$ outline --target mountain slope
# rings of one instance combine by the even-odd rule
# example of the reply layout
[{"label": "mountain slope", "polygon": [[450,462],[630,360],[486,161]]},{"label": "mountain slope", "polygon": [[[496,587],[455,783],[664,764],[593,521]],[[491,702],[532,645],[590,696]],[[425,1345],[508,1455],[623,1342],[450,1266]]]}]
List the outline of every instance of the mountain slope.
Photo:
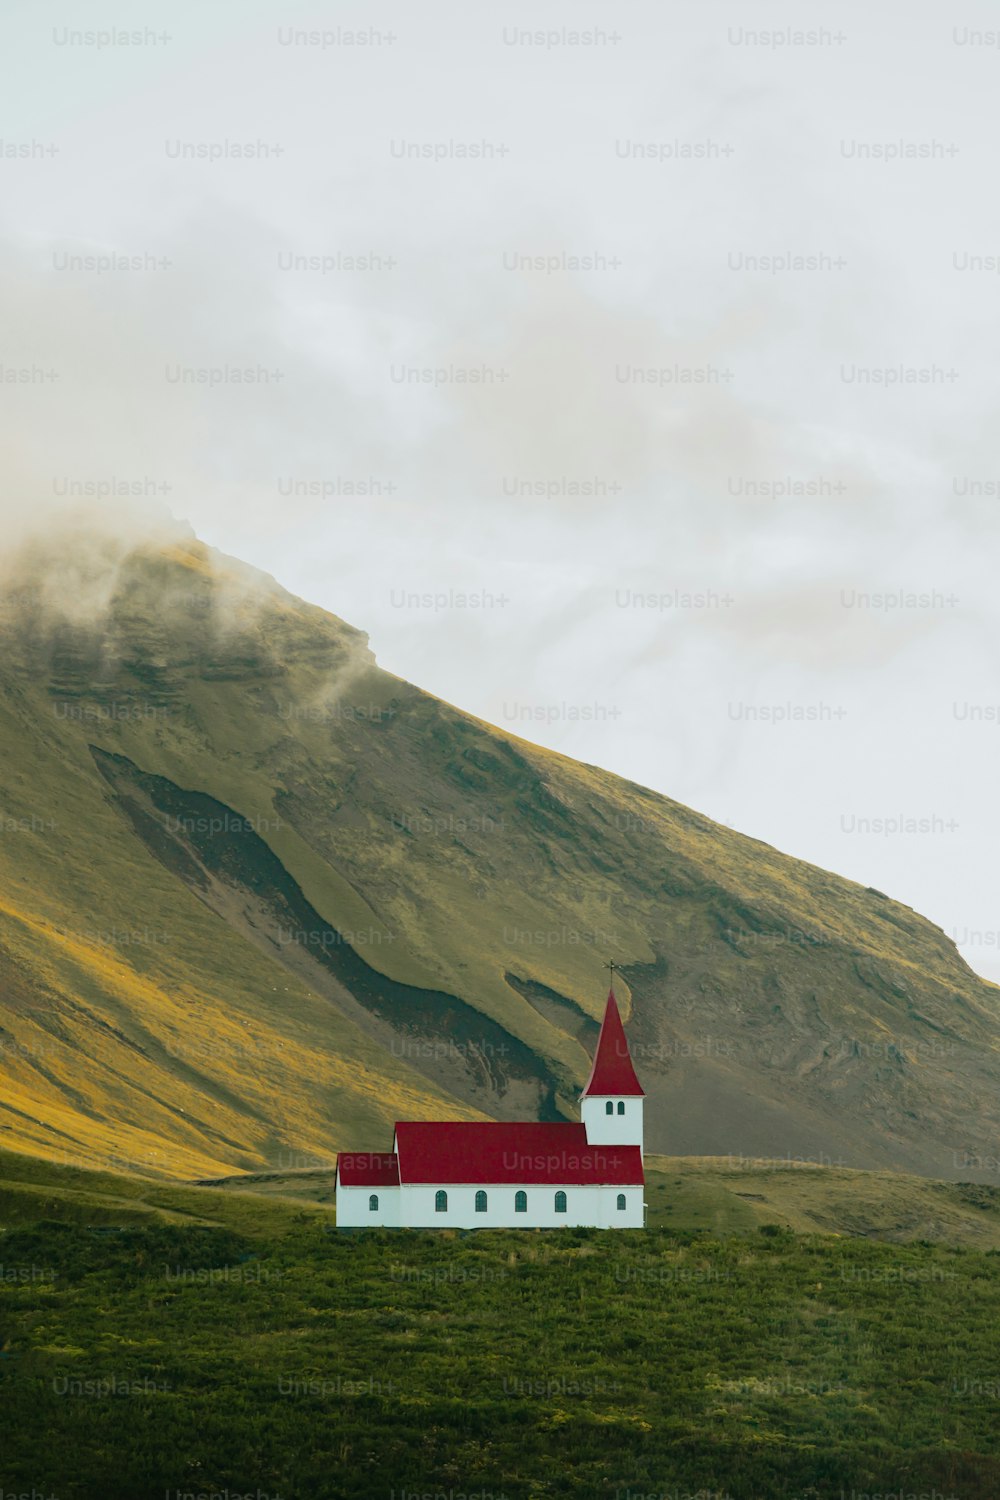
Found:
[{"label": "mountain slope", "polygon": [[1000,991],[973,974],[941,931],[906,907],[719,826],[666,798],[541,749],[464,715],[378,668],[361,633],[181,533],[135,548],[84,530],[19,556],[0,606],[0,1144],[55,1158],[185,1176],[326,1165],[339,1146],[385,1146],[395,1116],[568,1117],[586,1072],[603,996],[600,965],[610,956],[623,967],[631,1044],[648,1097],[648,1145],[658,1152],[781,1157],[990,1180],[997,1170]]}]

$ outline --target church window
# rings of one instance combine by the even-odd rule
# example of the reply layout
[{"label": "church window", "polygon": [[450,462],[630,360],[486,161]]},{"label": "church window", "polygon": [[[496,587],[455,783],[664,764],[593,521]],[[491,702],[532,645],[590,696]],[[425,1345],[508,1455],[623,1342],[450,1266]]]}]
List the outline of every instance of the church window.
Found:
[{"label": "church window", "polygon": [[619,1101],[617,1107],[617,1112],[620,1116],[625,1114],[625,1106],[624,1101]]},{"label": "church window", "polygon": [[626,1210],[626,1195],[620,1192],[617,1196],[617,1210]]},{"label": "church window", "polygon": [[448,1204],[447,1192],[443,1190],[437,1190],[435,1197],[435,1210],[438,1212],[446,1211]]},{"label": "church window", "polygon": [[477,1190],[475,1197],[475,1212],[485,1212],[487,1209],[487,1196],[486,1192],[482,1190]]},{"label": "church window", "polygon": [[606,1104],[606,1115],[612,1115],[614,1111],[614,1106],[612,1101],[608,1100]]},{"label": "church window", "polygon": [[525,1191],[520,1190],[515,1193],[515,1212],[527,1212],[527,1195]]},{"label": "church window", "polygon": [[377,1194],[371,1194],[369,1200],[369,1211],[373,1212],[378,1210],[379,1206],[379,1199]]},{"label": "church window", "polygon": [[556,1213],[565,1213],[567,1210],[567,1197],[564,1191],[560,1190],[555,1193],[554,1207]]}]

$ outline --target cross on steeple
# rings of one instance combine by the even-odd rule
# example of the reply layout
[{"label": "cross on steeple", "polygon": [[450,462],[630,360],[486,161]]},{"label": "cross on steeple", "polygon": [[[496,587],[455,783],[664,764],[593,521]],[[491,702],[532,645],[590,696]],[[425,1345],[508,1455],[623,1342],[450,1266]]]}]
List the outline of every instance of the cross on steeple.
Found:
[{"label": "cross on steeple", "polygon": [[618,967],[613,960],[611,960],[602,966],[610,971],[610,984],[613,989],[613,985],[614,973]]}]

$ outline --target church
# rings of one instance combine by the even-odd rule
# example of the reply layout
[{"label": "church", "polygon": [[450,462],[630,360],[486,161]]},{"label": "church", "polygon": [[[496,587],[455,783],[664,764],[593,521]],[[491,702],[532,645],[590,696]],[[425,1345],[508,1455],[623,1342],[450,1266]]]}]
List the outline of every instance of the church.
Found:
[{"label": "church", "polygon": [[643,1153],[643,1092],[634,1069],[613,988],[609,993],[590,1075],[582,1094],[580,1123],[432,1122],[396,1122],[391,1153],[340,1153],[336,1166],[337,1227],[474,1228],[542,1228],[551,1227],[642,1228],[645,1221]]}]

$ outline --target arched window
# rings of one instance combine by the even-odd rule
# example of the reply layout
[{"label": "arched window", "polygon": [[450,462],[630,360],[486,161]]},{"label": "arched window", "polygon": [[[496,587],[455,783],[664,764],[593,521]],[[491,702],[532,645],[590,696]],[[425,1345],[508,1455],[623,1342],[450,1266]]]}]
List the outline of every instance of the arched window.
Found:
[{"label": "arched window", "polygon": [[606,1104],[606,1115],[612,1115],[614,1111],[614,1106],[612,1101],[608,1100]]},{"label": "arched window", "polygon": [[379,1206],[379,1199],[377,1194],[371,1194],[369,1200],[369,1211],[373,1212],[378,1210]]},{"label": "arched window", "polygon": [[435,1197],[435,1211],[440,1212],[447,1211],[448,1201],[446,1190],[437,1190]]},{"label": "arched window", "polygon": [[565,1213],[567,1210],[567,1197],[564,1191],[560,1190],[555,1193],[554,1206],[556,1213]]},{"label": "arched window", "polygon": [[486,1192],[482,1190],[477,1190],[475,1197],[475,1212],[485,1212],[487,1209],[487,1196]]},{"label": "arched window", "polygon": [[515,1212],[527,1212],[527,1195],[525,1191],[520,1190],[515,1193]]},{"label": "arched window", "polygon": [[618,1115],[625,1115],[625,1106],[624,1101],[619,1101],[617,1107],[617,1111]]},{"label": "arched window", "polygon": [[620,1192],[617,1196],[617,1210],[626,1210],[626,1195]]}]

